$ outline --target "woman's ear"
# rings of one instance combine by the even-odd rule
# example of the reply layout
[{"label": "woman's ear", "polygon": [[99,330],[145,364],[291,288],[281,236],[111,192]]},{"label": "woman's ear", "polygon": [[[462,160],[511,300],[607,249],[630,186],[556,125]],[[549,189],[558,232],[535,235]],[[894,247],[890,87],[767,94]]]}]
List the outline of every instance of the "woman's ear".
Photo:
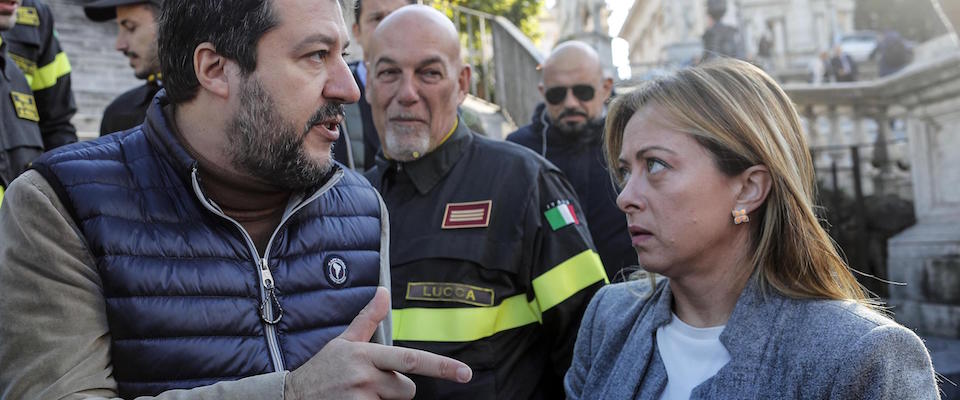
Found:
[{"label": "woman's ear", "polygon": [[755,165],[748,168],[738,175],[738,179],[740,183],[740,190],[736,197],[736,210],[745,210],[749,214],[761,207],[769,194],[772,184],[772,180],[768,168],[763,165]]},{"label": "woman's ear", "polygon": [[229,94],[229,81],[226,69],[226,58],[217,53],[215,46],[211,43],[207,42],[203,42],[196,47],[194,53],[194,68],[197,79],[201,87],[219,97],[227,98]]}]

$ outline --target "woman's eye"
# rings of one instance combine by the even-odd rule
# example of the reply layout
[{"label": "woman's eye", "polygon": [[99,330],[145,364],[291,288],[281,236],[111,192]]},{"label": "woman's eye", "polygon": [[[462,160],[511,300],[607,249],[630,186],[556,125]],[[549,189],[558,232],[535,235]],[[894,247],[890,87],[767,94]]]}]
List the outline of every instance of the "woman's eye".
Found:
[{"label": "woman's eye", "polygon": [[647,159],[646,161],[647,165],[647,169],[649,173],[654,174],[662,170],[667,168],[666,164],[662,161],[657,159]]}]

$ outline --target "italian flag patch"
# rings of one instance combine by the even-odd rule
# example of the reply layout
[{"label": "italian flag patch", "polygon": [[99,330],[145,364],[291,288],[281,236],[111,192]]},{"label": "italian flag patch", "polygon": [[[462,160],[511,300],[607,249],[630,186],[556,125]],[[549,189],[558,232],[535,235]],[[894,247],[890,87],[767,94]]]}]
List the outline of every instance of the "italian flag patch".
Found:
[{"label": "italian flag patch", "polygon": [[559,200],[549,204],[547,211],[543,212],[545,217],[554,231],[566,226],[573,224],[579,224],[574,207],[568,200]]}]

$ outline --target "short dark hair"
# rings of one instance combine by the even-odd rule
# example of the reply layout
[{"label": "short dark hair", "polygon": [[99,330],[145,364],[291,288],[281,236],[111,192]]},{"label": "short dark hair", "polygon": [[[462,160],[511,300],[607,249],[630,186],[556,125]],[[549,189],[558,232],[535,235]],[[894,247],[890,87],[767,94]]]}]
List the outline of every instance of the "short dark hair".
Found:
[{"label": "short dark hair", "polygon": [[[353,8],[354,12],[354,23],[359,24],[360,22],[360,17],[362,13],[362,0],[356,0]],[[414,4],[418,1],[414,0],[406,0],[408,4]]]},{"label": "short dark hair", "polygon": [[273,9],[273,0],[164,0],[158,32],[158,50],[164,84],[169,100],[174,104],[186,102],[196,97],[199,85],[193,66],[194,51],[199,44],[206,42],[212,43],[219,54],[237,62],[242,74],[248,75],[256,69],[257,56],[256,46],[260,38],[279,23]]}]

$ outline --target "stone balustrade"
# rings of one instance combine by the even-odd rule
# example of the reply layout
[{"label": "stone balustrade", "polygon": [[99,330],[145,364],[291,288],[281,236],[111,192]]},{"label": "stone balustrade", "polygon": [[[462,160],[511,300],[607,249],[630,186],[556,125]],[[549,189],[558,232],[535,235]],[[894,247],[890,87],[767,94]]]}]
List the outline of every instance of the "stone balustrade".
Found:
[{"label": "stone balustrade", "polygon": [[[893,75],[873,81],[819,86],[803,85],[786,85],[785,90],[804,113],[808,123],[808,132],[814,149],[823,148],[827,151],[816,151],[818,166],[830,162],[849,162],[841,150],[846,145],[873,144],[867,161],[872,166],[873,190],[882,193],[899,193],[904,186],[896,186],[899,178],[895,162],[898,156],[908,160],[912,181],[912,195],[917,224],[888,240],[888,276],[891,281],[889,302],[898,320],[924,334],[955,338],[960,338],[960,221],[960,51],[951,50],[914,64]],[[891,135],[890,125],[902,128],[907,144],[904,148]],[[869,134],[868,124],[874,125],[874,134]]]}]

